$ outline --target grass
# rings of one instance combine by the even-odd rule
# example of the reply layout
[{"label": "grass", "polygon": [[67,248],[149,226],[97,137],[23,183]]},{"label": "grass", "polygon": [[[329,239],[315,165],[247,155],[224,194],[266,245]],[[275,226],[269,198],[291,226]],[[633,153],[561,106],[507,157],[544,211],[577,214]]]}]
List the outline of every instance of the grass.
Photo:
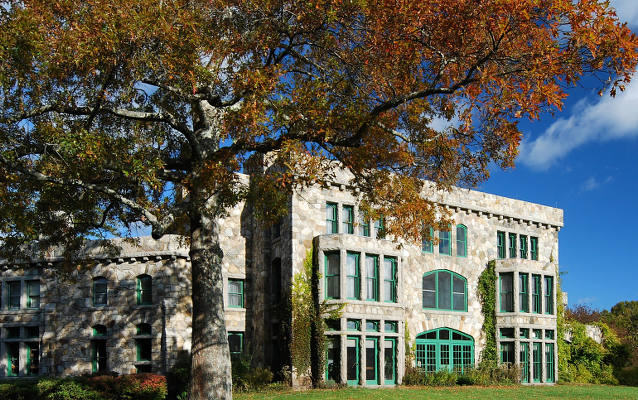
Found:
[{"label": "grass", "polygon": [[331,389],[300,391],[295,392],[291,391],[240,393],[234,395],[234,400],[295,400],[299,399],[304,400],[402,400],[443,399],[447,400],[460,399],[484,400],[513,399],[519,400],[534,399],[542,400],[553,399],[589,399],[594,400],[615,399],[638,399],[638,387],[595,385],[557,385],[555,386],[519,386],[497,387],[463,387],[459,386],[447,388],[423,387],[401,387],[385,389],[367,389],[359,388]]}]

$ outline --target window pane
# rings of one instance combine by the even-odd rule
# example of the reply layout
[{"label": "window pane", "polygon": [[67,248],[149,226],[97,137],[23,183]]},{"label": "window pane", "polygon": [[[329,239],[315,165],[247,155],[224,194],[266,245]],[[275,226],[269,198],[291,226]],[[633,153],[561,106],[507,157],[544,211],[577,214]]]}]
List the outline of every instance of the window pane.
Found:
[{"label": "window pane", "polygon": [[451,309],[451,274],[447,272],[438,272],[438,309]]},{"label": "window pane", "polygon": [[377,379],[377,345],[376,340],[367,339],[366,342],[366,381],[372,381]]},{"label": "window pane", "polygon": [[229,347],[230,353],[233,354],[237,354],[241,353],[242,349],[242,334],[238,333],[230,332],[228,335]]},{"label": "window pane", "polygon": [[467,243],[466,230],[465,226],[461,225],[457,227],[457,239],[456,237],[457,245],[457,256],[464,257],[468,254],[466,254]]},{"label": "window pane", "polygon": [[434,291],[435,289],[435,278],[436,274],[430,274],[423,277],[423,290],[429,290]]},{"label": "window pane", "polygon": [[439,253],[442,254],[450,255],[451,253],[450,242],[450,232],[448,231],[440,231],[439,234]]},{"label": "window pane", "polygon": [[339,275],[340,270],[339,259],[339,254],[337,253],[329,253],[331,254],[327,254],[327,274],[330,275]]},{"label": "window pane", "polygon": [[450,331],[446,329],[442,329],[438,331],[439,335],[439,339],[442,340],[449,340],[450,336]]},{"label": "window pane", "polygon": [[353,381],[358,380],[358,370],[359,366],[358,351],[358,341],[355,339],[347,339],[347,381]]}]

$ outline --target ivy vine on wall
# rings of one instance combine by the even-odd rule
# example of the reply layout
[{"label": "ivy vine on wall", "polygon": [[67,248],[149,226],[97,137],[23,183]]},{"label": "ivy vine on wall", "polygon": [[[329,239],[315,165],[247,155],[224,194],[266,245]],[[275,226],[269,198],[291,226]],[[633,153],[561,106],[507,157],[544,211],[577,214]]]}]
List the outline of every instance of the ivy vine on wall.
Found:
[{"label": "ivy vine on wall", "polygon": [[479,277],[478,284],[478,291],[481,304],[482,312],[484,319],[482,330],[486,338],[486,342],[481,354],[480,361],[481,367],[497,367],[498,361],[496,343],[496,285],[497,279],[495,271],[495,261],[493,260],[488,262],[487,266]]}]

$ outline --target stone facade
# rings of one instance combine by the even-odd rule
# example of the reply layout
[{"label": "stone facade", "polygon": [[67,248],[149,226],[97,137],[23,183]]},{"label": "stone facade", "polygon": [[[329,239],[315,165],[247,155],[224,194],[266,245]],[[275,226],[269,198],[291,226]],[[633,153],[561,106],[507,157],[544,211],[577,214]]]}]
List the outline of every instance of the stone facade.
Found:
[{"label": "stone facade", "polygon": [[[551,383],[556,381],[556,288],[558,259],[558,233],[563,223],[562,210],[462,188],[439,194],[430,187],[425,195],[449,209],[454,222],[449,237],[428,247],[379,237],[374,221],[367,221],[370,235],[364,235],[357,193],[350,190],[345,174],[329,187],[309,187],[290,196],[288,214],[276,225],[265,229],[253,216],[250,205],[238,204],[220,223],[227,328],[231,338],[231,351],[249,352],[255,365],[267,366],[278,372],[291,363],[288,349],[290,312],[286,306],[293,277],[300,272],[308,252],[312,249],[315,268],[320,275],[318,300],[345,305],[341,320],[331,321],[327,332],[329,368],[324,378],[366,386],[394,385],[403,381],[406,343],[414,351],[412,363],[421,368],[462,368],[477,364],[486,342],[477,281],[490,260],[495,260],[499,286],[507,286],[497,294],[497,348],[505,361],[518,364],[529,360],[529,383]],[[93,267],[64,272],[54,267],[57,254],[51,254],[45,261],[3,271],[0,316],[0,376],[37,374],[58,375],[89,373],[95,369],[96,347],[104,342],[106,359],[98,364],[113,372],[127,373],[142,369],[165,373],[181,355],[190,351],[191,322],[190,275],[188,252],[177,236],[156,241],[144,237],[137,246],[121,242],[122,252],[115,258],[105,257],[100,248],[88,250],[86,256],[98,263]],[[138,304],[141,275],[152,278],[152,299],[149,304]],[[103,277],[107,284],[107,305],[94,305],[96,277]],[[39,282],[39,306],[28,308],[32,282]],[[434,282],[433,273],[442,288],[451,285],[449,293],[437,287],[433,293],[424,290],[426,276]],[[335,207],[337,231],[328,228],[327,207]],[[150,345],[150,353],[140,357],[140,344]],[[540,293],[535,293],[532,280],[541,279]],[[509,251],[511,234],[517,246],[512,257]],[[497,248],[499,233],[505,236],[504,249]],[[426,305],[425,295],[437,300],[437,306]],[[353,259],[358,261],[357,278],[352,277]],[[15,307],[17,286],[19,281],[20,307]],[[528,276],[527,290],[523,290],[521,276]],[[352,225],[343,218],[351,208]],[[369,276],[373,263],[376,259],[376,276]],[[521,240],[528,244],[525,254],[521,251]],[[445,305],[448,295],[457,306]],[[465,240],[456,228],[463,225]],[[537,243],[532,257],[531,238]],[[449,345],[442,339],[451,332]],[[533,308],[540,295],[540,309]],[[150,332],[139,326],[148,323]]]}]

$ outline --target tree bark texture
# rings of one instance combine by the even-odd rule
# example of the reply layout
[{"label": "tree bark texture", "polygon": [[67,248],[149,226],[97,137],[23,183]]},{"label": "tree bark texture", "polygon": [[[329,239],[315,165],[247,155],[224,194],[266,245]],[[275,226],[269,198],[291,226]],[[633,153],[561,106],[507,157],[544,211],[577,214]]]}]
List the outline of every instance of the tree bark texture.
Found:
[{"label": "tree bark texture", "polygon": [[192,351],[190,400],[223,400],[232,399],[232,381],[230,357],[225,321],[223,299],[224,290],[222,271],[222,263],[223,253],[219,244],[218,229],[217,221],[199,213],[195,213],[199,215],[191,215],[191,244],[190,251],[192,275],[192,299],[193,305],[192,328]]}]

